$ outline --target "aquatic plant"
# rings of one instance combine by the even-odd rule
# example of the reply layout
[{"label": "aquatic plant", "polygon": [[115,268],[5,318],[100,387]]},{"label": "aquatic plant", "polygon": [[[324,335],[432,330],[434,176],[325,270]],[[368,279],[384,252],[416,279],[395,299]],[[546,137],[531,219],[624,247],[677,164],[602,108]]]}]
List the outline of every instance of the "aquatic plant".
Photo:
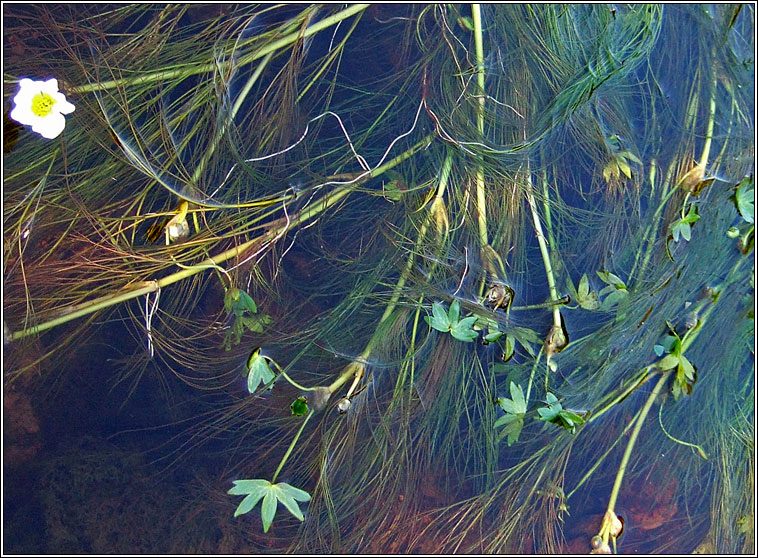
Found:
[{"label": "aquatic plant", "polygon": [[[224,447],[218,479],[236,479],[228,509],[248,525],[260,500],[264,530],[281,529],[271,544],[292,552],[558,552],[580,514],[600,514],[591,532],[579,535],[585,552],[645,543],[644,550],[689,552],[702,543],[719,552],[754,551],[752,485],[745,462],[753,463],[754,235],[753,6],[595,5],[243,6],[228,14],[203,5],[88,7],[87,18],[40,6],[13,14],[9,33],[21,33],[32,20],[44,22],[48,37],[27,44],[23,62],[7,64],[9,86],[27,75],[54,76],[76,107],[59,139],[44,142],[23,132],[7,157],[4,178],[4,307],[10,341],[20,346],[35,336],[48,341],[45,364],[94,331],[96,320],[119,321],[134,340],[115,381],[136,385],[149,370],[215,395],[211,409],[197,416],[167,459],[173,463],[213,442]],[[665,505],[628,488],[638,481],[671,488]],[[665,538],[636,509],[669,516]],[[4,372],[11,383],[29,370],[9,364]],[[247,382],[244,397],[230,390],[242,372]],[[275,515],[278,500],[300,521]]]}]

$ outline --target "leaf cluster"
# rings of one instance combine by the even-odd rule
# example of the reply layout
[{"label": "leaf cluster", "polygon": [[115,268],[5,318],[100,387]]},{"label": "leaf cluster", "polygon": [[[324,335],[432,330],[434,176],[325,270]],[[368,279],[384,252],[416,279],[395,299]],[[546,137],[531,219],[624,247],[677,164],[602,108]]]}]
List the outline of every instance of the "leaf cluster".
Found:
[{"label": "leaf cluster", "polygon": [[753,175],[745,177],[735,188],[735,192],[732,198],[735,204],[736,209],[745,222],[750,224],[754,224],[754,184]]},{"label": "leaf cluster", "polygon": [[510,392],[511,398],[499,397],[496,402],[506,414],[499,418],[494,424],[494,428],[504,427],[498,436],[498,442],[507,436],[508,447],[517,441],[524,425],[524,419],[527,409],[527,404],[522,387],[510,381]]},{"label": "leaf cluster", "polygon": [[230,317],[234,317],[234,321],[230,329],[225,336],[223,343],[225,350],[229,351],[233,345],[239,344],[246,329],[255,333],[263,333],[264,327],[272,322],[272,318],[268,315],[256,315],[258,311],[257,306],[252,298],[245,291],[231,286],[226,292],[224,300],[224,306],[225,310]]},{"label": "leaf cluster", "polygon": [[554,423],[568,430],[573,434],[575,431],[576,426],[580,426],[584,424],[585,420],[581,415],[565,409],[562,406],[555,395],[548,391],[546,397],[547,407],[538,408],[538,412],[541,421]]},{"label": "leaf cluster", "polygon": [[432,307],[432,316],[425,316],[425,320],[432,328],[442,332],[449,332],[455,339],[466,342],[472,342],[478,337],[479,333],[472,328],[478,317],[472,316],[460,319],[460,306],[458,301],[453,301],[446,313],[441,302],[435,302]]},{"label": "leaf cluster", "polygon": [[659,360],[655,365],[662,371],[670,370],[676,368],[676,373],[672,387],[672,391],[675,401],[684,393],[690,395],[697,378],[697,370],[687,358],[683,355],[682,343],[695,328],[687,332],[682,340],[673,328],[669,323],[669,334],[662,340],[661,344],[657,344],[654,348],[654,350],[658,356],[662,356],[664,351],[668,353]]},{"label": "leaf cluster", "polygon": [[642,166],[642,161],[632,153],[629,151],[622,151],[613,154],[611,159],[605,166],[603,170],[603,177],[607,183],[618,182],[622,173],[628,179],[632,179],[632,172],[628,160],[630,160]]},{"label": "leaf cluster", "polygon": [[580,307],[586,310],[596,310],[601,306],[596,292],[590,290],[589,280],[586,274],[583,274],[579,282],[578,287],[575,292],[576,296],[576,300]]},{"label": "leaf cluster", "polygon": [[674,242],[678,242],[680,237],[687,241],[691,240],[691,226],[695,224],[700,218],[697,212],[697,208],[695,204],[690,204],[687,215],[686,215],[670,224],[669,228],[671,232]]},{"label": "leaf cluster", "polygon": [[628,295],[628,291],[626,285],[619,277],[612,273],[607,271],[596,271],[598,276],[607,286],[600,290],[597,296],[605,296],[600,307],[601,310],[605,311],[610,309],[622,301]]}]

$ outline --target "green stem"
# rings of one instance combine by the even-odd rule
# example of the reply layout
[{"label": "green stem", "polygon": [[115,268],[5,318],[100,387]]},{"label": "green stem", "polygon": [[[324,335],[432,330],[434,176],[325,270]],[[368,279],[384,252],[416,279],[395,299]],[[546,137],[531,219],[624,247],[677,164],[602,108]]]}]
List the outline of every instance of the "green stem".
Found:
[{"label": "green stem", "polygon": [[133,299],[158,290],[208,269],[218,269],[218,264],[240,255],[259,244],[264,244],[284,235],[288,230],[305,222],[338,203],[343,198],[352,192],[355,187],[363,181],[378,176],[397,165],[428,145],[430,137],[428,135],[404,153],[374,170],[362,180],[351,184],[338,185],[334,191],[306,208],[285,224],[275,227],[258,237],[187,268],[158,280],[143,282],[139,288],[112,295],[108,295],[77,305],[61,309],[63,315],[38,325],[12,333],[11,339],[15,340],[44,331],[78,318],[128,300]]},{"label": "green stem", "polygon": [[660,378],[656,384],[640,412],[631,434],[621,461],[609,500],[607,510],[615,513],[615,507],[625,472],[643,423],[647,415],[655,400],[671,374],[670,370],[661,374]]},{"label": "green stem", "polygon": [[[487,226],[485,184],[482,157],[477,155],[476,188],[478,230],[483,262],[494,277],[498,277],[493,260],[494,250],[489,249]],[[478,87],[478,103],[476,109],[478,131],[480,135],[484,136],[485,79],[481,13],[480,4],[472,4],[472,19],[474,30],[477,81]],[[479,297],[483,295],[487,277],[483,277],[479,289]]]},{"label": "green stem", "polygon": [[281,470],[288,459],[296,444],[303,430],[310,419],[313,416],[314,412],[312,409],[308,414],[303,422],[294,438],[290,444],[285,454],[279,464],[271,480],[271,484],[275,484],[276,479]]},{"label": "green stem", "polygon": [[633,379],[632,383],[610,402],[601,409],[595,413],[593,413],[587,421],[589,423],[593,422],[624,399],[635,390],[645,383],[650,377],[649,372],[653,365],[644,367]]},{"label": "green stem", "polygon": [[[674,188],[666,192],[670,184],[674,163],[672,162],[663,185],[665,192],[661,201],[654,214],[651,226],[649,228],[649,233],[645,235],[648,239],[645,255],[639,270],[640,273],[644,273],[652,254],[652,249],[656,239],[656,232],[660,218],[661,213],[665,205],[678,188]],[[712,143],[715,118],[717,80],[714,76],[709,91],[710,99],[708,120],[706,126],[706,133],[705,140],[698,165],[705,169],[709,159]],[[686,124],[690,123],[694,125],[697,103],[696,104],[697,97],[694,97],[692,101],[688,112]],[[654,180],[654,172],[651,167],[651,181]]]},{"label": "green stem", "polygon": [[[709,94],[710,95],[709,114],[706,130],[705,140],[699,164],[704,170],[708,163],[712,142],[715,119],[717,79],[715,76],[711,82]],[[715,51],[713,57],[715,60]]]},{"label": "green stem", "polygon": [[313,391],[319,388],[317,387],[306,387],[301,385],[295,381],[291,379],[278,363],[270,359],[269,360],[278,370],[281,375],[292,385],[296,388],[303,391]]},{"label": "green stem", "polygon": [[[435,206],[433,202],[420,228],[414,249],[409,255],[404,269],[393,290],[393,294],[378,323],[374,333],[358,359],[346,367],[341,374],[328,388],[332,394],[343,385],[350,377],[354,377],[354,381],[348,392],[348,397],[352,394],[362,376],[365,369],[361,362],[367,360],[381,335],[381,327],[395,309],[403,288],[412,270],[416,252],[423,241],[434,217]],[[452,166],[452,156],[448,153],[443,163],[439,181],[435,195],[435,200],[443,200]]]},{"label": "green stem", "polygon": [[559,299],[553,272],[548,248],[541,224],[533,194],[531,172],[527,168],[527,182],[526,195],[533,219],[535,231],[547,277],[548,285],[551,299],[555,304],[553,308],[553,317],[554,327],[561,328],[561,324],[560,307],[557,303]]},{"label": "green stem", "polygon": [[[176,78],[185,78],[192,75],[215,71],[219,67],[215,61],[210,63],[171,70],[164,70],[133,78],[128,78],[117,80],[111,80],[69,88],[66,92],[70,94],[78,94],[96,91],[101,91],[121,86],[138,85],[159,81],[164,81]],[[249,63],[266,56],[294,43],[300,38],[304,39],[325,29],[366,9],[371,4],[355,4],[336,14],[322,20],[310,26],[302,34],[299,30],[267,45],[255,52],[242,57],[234,63],[239,66],[243,66]]]},{"label": "green stem", "polygon": [[529,402],[531,390],[535,373],[539,363],[542,354],[544,349],[544,344],[540,349],[540,350],[536,358],[530,374],[526,395],[525,399],[527,403]]},{"label": "green stem", "polygon": [[591,477],[599,466],[603,463],[606,458],[627,433],[634,425],[639,416],[640,411],[638,411],[630,421],[622,432],[605,452],[594,462],[592,466],[573,489],[573,490],[566,495],[567,502],[573,494]]},{"label": "green stem", "polygon": [[708,460],[707,456],[701,446],[696,444],[683,441],[674,437],[668,433],[664,426],[662,422],[662,415],[663,403],[659,407],[658,419],[661,429],[666,436],[672,441],[678,444],[696,449],[701,457],[705,460]]},{"label": "green stem", "polygon": [[554,249],[555,249],[556,245],[554,237],[552,223],[549,199],[549,186],[547,178],[547,171],[543,170],[542,175],[543,197],[543,204],[545,220],[548,236],[548,245]]}]

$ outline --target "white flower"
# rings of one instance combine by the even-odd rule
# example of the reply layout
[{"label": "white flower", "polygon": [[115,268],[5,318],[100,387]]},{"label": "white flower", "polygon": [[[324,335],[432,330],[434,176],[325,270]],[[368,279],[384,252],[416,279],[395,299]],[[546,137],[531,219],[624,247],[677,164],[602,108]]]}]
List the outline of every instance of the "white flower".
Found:
[{"label": "white flower", "polygon": [[53,78],[46,81],[35,81],[24,77],[19,83],[20,88],[13,100],[15,106],[9,115],[12,119],[24,125],[31,125],[33,130],[49,140],[59,136],[65,126],[65,119],[64,115],[69,114],[75,110],[74,105],[66,101],[64,94],[59,92],[57,80]]}]

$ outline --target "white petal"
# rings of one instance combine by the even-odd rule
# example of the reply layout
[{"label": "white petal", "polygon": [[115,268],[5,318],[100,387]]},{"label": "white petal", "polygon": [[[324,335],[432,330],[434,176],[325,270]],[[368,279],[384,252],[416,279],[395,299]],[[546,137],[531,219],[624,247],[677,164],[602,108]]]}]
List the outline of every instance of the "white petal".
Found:
[{"label": "white petal", "polygon": [[53,109],[58,112],[64,114],[69,114],[75,110],[75,106],[71,103],[66,100],[65,96],[61,93],[56,93],[52,95],[56,102]]},{"label": "white petal", "polygon": [[59,91],[57,79],[52,78],[42,82],[37,82],[39,85],[42,91],[48,94],[53,95]]},{"label": "white petal", "polygon": [[65,117],[61,114],[53,112],[41,119],[35,124],[32,127],[33,130],[48,139],[54,139],[62,132],[65,126]]},{"label": "white petal", "polygon": [[35,85],[34,85],[36,82],[28,78],[22,78],[19,83],[20,88],[19,92],[23,91],[27,91],[31,89],[35,89]]},{"label": "white petal", "polygon": [[32,111],[30,103],[22,103],[15,106],[9,115],[12,119],[21,124],[26,125],[31,125],[35,124],[38,118]]},{"label": "white petal", "polygon": [[21,80],[19,91],[16,94],[13,99],[14,104],[19,105],[25,105],[30,107],[32,99],[36,93],[36,91],[31,80],[25,78]]}]

